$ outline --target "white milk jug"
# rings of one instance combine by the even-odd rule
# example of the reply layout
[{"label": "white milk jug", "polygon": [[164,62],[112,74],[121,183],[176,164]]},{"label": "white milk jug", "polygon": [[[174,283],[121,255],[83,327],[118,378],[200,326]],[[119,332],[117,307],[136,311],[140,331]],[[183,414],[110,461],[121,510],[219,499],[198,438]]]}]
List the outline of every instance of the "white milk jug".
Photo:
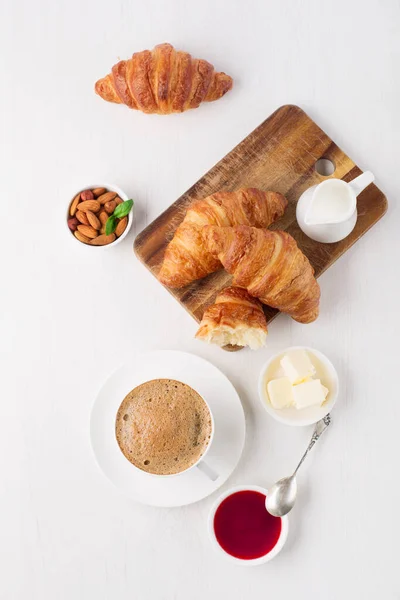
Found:
[{"label": "white milk jug", "polygon": [[368,185],[374,181],[374,176],[370,171],[366,171],[349,183],[339,179],[330,179],[309,188],[301,195],[296,208],[296,216],[299,226],[306,235],[312,239],[320,242],[329,243],[337,242],[348,236],[354,228],[357,220],[357,197]]}]

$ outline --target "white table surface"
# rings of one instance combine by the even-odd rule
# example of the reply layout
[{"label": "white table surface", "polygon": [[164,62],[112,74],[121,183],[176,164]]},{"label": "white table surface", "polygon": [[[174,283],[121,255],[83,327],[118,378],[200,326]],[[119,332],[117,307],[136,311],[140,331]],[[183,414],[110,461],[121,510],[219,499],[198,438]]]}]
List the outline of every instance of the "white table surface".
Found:
[{"label": "white table surface", "polygon": [[[3,0],[0,5],[1,290],[0,511],[0,598],[7,600],[173,600],[271,598],[399,600],[398,550],[400,486],[390,480],[399,470],[399,294],[400,84],[400,4],[395,0],[280,1],[78,0]],[[364,169],[371,169],[389,201],[389,214],[320,279],[322,291],[321,315],[316,323],[304,327],[283,316],[271,324],[267,349],[230,354],[193,340],[196,324],[135,258],[132,252],[133,237],[281,104],[298,103]],[[259,369],[272,352],[297,344],[313,346],[328,354],[339,370],[342,390],[329,431],[300,474],[300,499],[291,516],[290,538],[282,554],[272,563],[253,569],[237,568],[214,554],[207,537],[206,518],[215,495],[191,507],[163,510],[137,505],[114,489],[96,467],[89,444],[88,420],[95,393],[107,375],[133,353],[154,349],[182,349],[207,358],[227,374],[240,393],[246,414],[248,433],[244,456],[226,486],[245,482],[266,485],[291,471],[309,439],[311,428],[292,429],[272,421],[259,404],[256,388]],[[101,101],[93,92],[93,84],[120,58],[167,40],[234,76],[236,86],[222,101],[171,117],[148,116]],[[117,183],[136,201],[136,224],[125,242],[110,252],[89,253],[66,236],[63,214],[71,191],[96,179]]]}]

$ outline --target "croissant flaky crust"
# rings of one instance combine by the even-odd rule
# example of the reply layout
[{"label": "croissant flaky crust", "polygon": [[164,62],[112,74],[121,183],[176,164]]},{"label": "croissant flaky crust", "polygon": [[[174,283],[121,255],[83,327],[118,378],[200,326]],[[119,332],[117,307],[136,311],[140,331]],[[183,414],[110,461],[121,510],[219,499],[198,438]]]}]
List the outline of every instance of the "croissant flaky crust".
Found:
[{"label": "croissant flaky crust", "polygon": [[265,345],[267,334],[267,322],[260,302],[251,296],[245,289],[236,287],[227,287],[217,297],[214,304],[207,308],[195,337],[210,343],[214,343],[220,346],[232,345],[247,346],[253,349],[257,349]]},{"label": "croissant flaky crust", "polygon": [[177,229],[173,238],[167,247],[158,277],[163,284],[173,288],[180,288],[221,268],[221,263],[216,256],[207,251],[202,235],[202,230],[205,225],[214,225],[224,227],[228,227],[242,224],[257,227],[267,227],[283,215],[287,205],[287,199],[281,194],[276,192],[264,191],[254,188],[246,188],[232,192],[219,192],[200,200],[196,200],[189,206],[184,219]]},{"label": "croissant flaky crust", "polygon": [[306,256],[301,252],[291,235],[283,231],[272,231],[243,226],[224,228],[206,226],[203,230],[203,237],[209,251],[220,260],[226,270],[233,275],[234,284],[247,289],[251,296],[257,297],[264,303],[290,315],[297,321],[303,323],[310,323],[318,317],[319,311],[320,289],[314,275],[314,271]]},{"label": "croissant flaky crust", "polygon": [[232,78],[224,73],[216,72],[211,64],[204,60],[192,58],[191,54],[175,50],[172,45],[165,43],[156,46],[152,51],[146,50],[133,54],[131,59],[121,61],[113,66],[111,74],[97,81],[95,85],[95,92],[107,101],[126,105],[130,108],[140,110],[146,113],[168,114],[185,111],[189,109],[196,108],[204,101],[210,102],[219,99],[232,88],[233,82]]}]

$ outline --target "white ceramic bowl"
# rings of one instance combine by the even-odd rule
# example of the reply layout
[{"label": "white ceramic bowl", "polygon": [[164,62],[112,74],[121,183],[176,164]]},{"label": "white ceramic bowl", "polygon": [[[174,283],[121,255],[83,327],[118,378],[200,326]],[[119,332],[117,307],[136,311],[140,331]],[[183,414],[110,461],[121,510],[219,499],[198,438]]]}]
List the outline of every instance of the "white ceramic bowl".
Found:
[{"label": "white ceramic bowl", "polygon": [[220,496],[211,508],[208,519],[208,530],[211,542],[213,546],[216,550],[230,561],[243,566],[256,566],[271,561],[281,551],[287,539],[289,528],[289,523],[288,516],[281,517],[281,532],[277,542],[270,552],[265,555],[255,559],[240,559],[229,554],[222,548],[217,540],[214,529],[214,520],[215,514],[222,501],[234,493],[247,490],[259,492],[267,496],[268,490],[262,487],[253,485],[241,485],[229,489]]},{"label": "white ceramic bowl", "polygon": [[71,238],[82,247],[92,250],[107,249],[115,246],[121,242],[127,235],[133,223],[133,217],[134,205],[132,208],[128,216],[128,223],[126,228],[122,235],[110,244],[102,246],[94,246],[80,242],[69,228],[67,222],[70,217],[69,212],[70,204],[77,194],[85,190],[99,188],[101,187],[113,192],[117,193],[120,198],[124,201],[129,200],[128,196],[117,186],[106,183],[96,183],[94,184],[87,185],[77,190],[72,194],[68,204],[65,222],[70,238]]},{"label": "white ceramic bowl", "polygon": [[[307,347],[297,346],[288,348],[276,354],[269,359],[261,371],[258,384],[259,396],[262,404],[265,409],[273,418],[282,423],[294,426],[305,426],[314,424],[328,414],[332,409],[337,399],[339,391],[339,383],[337,371],[329,359],[323,354],[317,350]],[[329,392],[327,399],[321,407],[310,407],[298,410],[294,407],[285,408],[280,410],[273,408],[268,397],[267,384],[270,378],[269,373],[271,365],[279,360],[285,354],[293,350],[304,350],[310,354],[311,361],[314,355],[316,362],[315,366],[317,370],[316,376],[320,376],[322,384],[329,388]]]}]

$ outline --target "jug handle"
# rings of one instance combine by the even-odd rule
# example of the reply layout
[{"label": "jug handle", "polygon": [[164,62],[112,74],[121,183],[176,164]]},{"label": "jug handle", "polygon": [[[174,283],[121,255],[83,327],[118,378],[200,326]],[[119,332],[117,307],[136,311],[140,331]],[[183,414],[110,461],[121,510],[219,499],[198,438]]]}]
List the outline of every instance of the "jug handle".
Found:
[{"label": "jug handle", "polygon": [[374,174],[370,171],[366,171],[360,175],[350,182],[348,182],[349,186],[351,187],[357,197],[370,183],[374,182]]}]

